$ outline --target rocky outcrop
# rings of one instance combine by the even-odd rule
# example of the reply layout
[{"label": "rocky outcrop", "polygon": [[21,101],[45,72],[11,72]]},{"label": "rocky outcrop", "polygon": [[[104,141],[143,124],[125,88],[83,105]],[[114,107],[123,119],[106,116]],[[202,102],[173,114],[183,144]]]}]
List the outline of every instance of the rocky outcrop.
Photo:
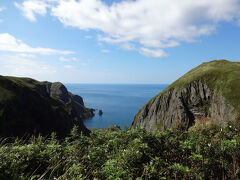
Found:
[{"label": "rocky outcrop", "polygon": [[50,83],[52,82],[44,82],[43,85],[43,89],[46,88],[46,91],[49,96],[54,99],[62,102],[63,103],[67,104],[75,108],[76,111],[81,119],[86,119],[90,118],[94,116],[94,114],[92,110],[85,107],[84,108],[84,103],[82,97],[78,96],[80,95],[75,95],[68,91],[67,89],[62,83],[58,82]]},{"label": "rocky outcrop", "polygon": [[92,111],[84,107],[82,97],[74,95],[67,91],[66,87],[60,83],[41,82],[28,78],[21,78],[0,76],[0,137],[14,137],[18,136],[21,137],[29,135],[34,135],[41,134],[45,136],[51,134],[52,132],[56,132],[58,137],[61,138],[67,136],[70,132],[73,126],[77,125],[80,132],[84,134],[88,135],[89,131],[83,124],[83,120],[92,116]]},{"label": "rocky outcrop", "polygon": [[[196,121],[212,120],[219,124],[224,126],[228,120],[234,120],[239,118],[239,107],[240,101],[238,98],[238,105],[230,97],[240,98],[240,92],[235,90],[236,87],[231,86],[231,81],[239,79],[237,76],[240,71],[240,66],[232,66],[232,62],[226,61],[212,61],[212,62],[201,65],[188,73],[168,87],[168,88],[148,102],[136,115],[131,127],[133,129],[139,127],[143,127],[148,131],[155,132],[158,130],[164,130],[168,128],[175,128],[180,125],[184,127],[188,128],[194,125]],[[238,72],[233,76],[232,72]],[[226,79],[227,77],[231,77],[231,80]],[[231,95],[228,93],[236,93]],[[229,67],[229,70],[225,69]],[[224,72],[220,71],[224,69]],[[240,84],[240,80],[238,80]]]},{"label": "rocky outcrop", "polygon": [[101,117],[103,113],[103,111],[101,110],[99,110],[98,113]]},{"label": "rocky outcrop", "polygon": [[77,95],[73,95],[70,91],[69,93],[67,89],[61,82],[53,82],[55,83],[48,82],[44,82],[44,85],[45,83],[47,93],[53,98],[61,101],[65,103],[72,103],[70,102],[74,101],[83,106],[84,106],[83,98]]}]

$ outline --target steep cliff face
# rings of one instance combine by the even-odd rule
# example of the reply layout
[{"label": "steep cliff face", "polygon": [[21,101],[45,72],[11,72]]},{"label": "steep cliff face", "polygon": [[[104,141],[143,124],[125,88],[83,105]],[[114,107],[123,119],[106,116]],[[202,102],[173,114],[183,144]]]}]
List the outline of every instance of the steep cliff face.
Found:
[{"label": "steep cliff face", "polygon": [[143,127],[148,131],[154,132],[158,130],[163,130],[169,128],[174,128],[181,124],[185,127],[188,128],[194,125],[196,121],[202,122],[200,121],[210,120],[222,125],[225,125],[228,120],[234,120],[239,119],[240,105],[240,62],[232,62],[224,60],[214,61],[208,63],[204,63],[196,68],[192,70],[176,81],[166,89],[147,103],[143,107],[136,115],[131,127],[133,129],[139,127]]},{"label": "steep cliff face", "polygon": [[83,100],[80,96],[76,95],[74,95],[70,92],[68,92],[67,88],[60,82],[53,82],[55,83],[47,82],[43,82],[46,87],[46,91],[50,96],[51,97],[55,99],[59,100],[65,103],[72,103],[70,102],[75,101],[81,105],[84,106],[84,104]]},{"label": "steep cliff face", "polygon": [[28,78],[21,78],[0,76],[0,137],[24,136],[25,135],[37,134],[48,135],[52,132],[56,132],[59,138],[64,137],[70,133],[70,131],[74,125],[78,126],[80,131],[87,135],[90,131],[83,125],[83,120],[92,116],[91,110],[85,108],[81,97],[74,95],[67,91],[66,87],[60,83],[41,82]]},{"label": "steep cliff face", "polygon": [[92,110],[85,107],[84,108],[84,103],[82,97],[73,94],[67,90],[67,89],[62,83],[58,82],[50,83],[52,82],[43,82],[43,84],[41,90],[43,87],[44,92],[46,91],[48,95],[52,98],[61,102],[69,105],[75,109],[78,115],[81,119],[87,119],[94,116],[94,114]]}]

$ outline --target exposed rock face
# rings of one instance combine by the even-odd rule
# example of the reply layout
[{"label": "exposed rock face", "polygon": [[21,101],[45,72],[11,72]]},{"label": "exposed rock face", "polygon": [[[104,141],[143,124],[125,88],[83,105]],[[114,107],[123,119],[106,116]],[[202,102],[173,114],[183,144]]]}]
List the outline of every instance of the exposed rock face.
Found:
[{"label": "exposed rock face", "polygon": [[73,94],[67,90],[67,89],[62,83],[58,82],[50,83],[52,82],[44,82],[43,89],[46,88],[46,91],[49,96],[54,99],[63,102],[61,103],[65,103],[75,108],[76,111],[81,119],[86,119],[90,118],[94,116],[94,114],[92,110],[84,107],[84,103],[82,97]]},{"label": "exposed rock face", "polygon": [[[219,73],[219,69],[216,65],[222,66],[226,63],[231,65],[232,62],[226,61],[215,61],[203,64],[191,71],[171,85],[168,88],[148,102],[137,114],[132,124],[131,128],[143,127],[148,131],[155,132],[158,130],[163,130],[169,128],[174,128],[181,124],[182,125],[187,128],[193,126],[196,120],[200,121],[206,119],[210,119],[221,125],[225,125],[228,120],[236,120],[239,116],[239,106],[235,104],[233,100],[229,99],[228,93],[236,92],[234,88],[230,89],[228,88],[233,87],[228,83],[224,84],[223,80],[226,81],[227,76],[219,77],[219,74],[216,77],[216,71]],[[240,74],[240,62],[233,71],[237,70]],[[236,93],[235,98],[240,98],[240,92]],[[210,67],[211,71],[202,71]],[[240,99],[238,99],[238,103],[240,104]],[[232,93],[230,97],[234,97]],[[226,75],[229,74],[226,70]],[[217,84],[220,80],[220,85]],[[230,67],[229,70],[233,70]]]},{"label": "exposed rock face", "polygon": [[62,83],[58,82],[53,82],[55,83],[48,82],[44,82],[46,85],[46,90],[47,92],[50,96],[51,97],[55,99],[63,101],[65,103],[72,103],[70,102],[74,101],[83,106],[84,106],[84,104],[83,100],[80,96],[76,95],[73,95],[70,91],[69,93],[67,89]]},{"label": "exposed rock face", "polygon": [[77,125],[80,131],[87,135],[90,131],[83,125],[83,119],[88,118],[92,116],[92,111],[84,107],[82,97],[74,95],[67,91],[66,87],[63,84],[59,83],[39,82],[32,79],[0,76],[0,137],[11,137],[37,134],[48,135],[52,132],[57,132],[58,137],[62,138],[69,134],[73,126]]}]

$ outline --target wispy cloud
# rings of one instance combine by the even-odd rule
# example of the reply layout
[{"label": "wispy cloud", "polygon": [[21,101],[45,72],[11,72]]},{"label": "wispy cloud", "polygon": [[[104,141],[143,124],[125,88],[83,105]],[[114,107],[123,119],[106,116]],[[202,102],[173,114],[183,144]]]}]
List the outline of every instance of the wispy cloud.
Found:
[{"label": "wispy cloud", "polygon": [[157,57],[167,57],[167,54],[161,49],[155,49],[141,48],[139,51],[139,53],[145,56],[150,57],[156,58]]},{"label": "wispy cloud", "polygon": [[7,33],[2,33],[4,34],[0,34],[0,51],[5,51],[21,53],[29,53],[45,55],[55,55],[60,54],[65,55],[72,54],[75,52],[69,51],[63,51],[54,49],[38,47],[34,48],[26,44],[20,40],[15,38],[15,37]]},{"label": "wispy cloud", "polygon": [[64,64],[64,68],[68,69],[72,69],[76,67],[72,65],[69,64],[73,62],[77,62],[78,63],[74,63],[78,66],[87,66],[88,64],[84,62],[82,62],[78,59],[75,57],[67,57],[69,58],[64,57],[60,57],[59,60],[60,61],[65,63],[69,63],[65,65]]},{"label": "wispy cloud", "polygon": [[1,13],[4,9],[5,11],[5,7],[0,7],[0,11]]},{"label": "wispy cloud", "polygon": [[75,68],[71,65],[64,65],[64,68],[69,69]]},{"label": "wispy cloud", "polygon": [[20,4],[16,2],[14,3],[16,7],[20,9],[25,17],[31,21],[33,22],[36,21],[36,16],[34,15],[38,14],[44,16],[42,15],[46,15],[47,11],[47,9],[46,9],[49,5],[45,2],[44,1],[44,0],[43,1],[37,0],[31,1],[33,0],[26,0],[28,1],[24,1],[23,4]]},{"label": "wispy cloud", "polygon": [[126,1],[115,3],[109,6],[101,0],[40,0],[26,0],[21,4],[16,4],[22,11],[25,17],[32,21],[36,20],[35,14],[45,15],[49,9],[51,15],[56,17],[66,26],[76,27],[82,30],[87,30],[91,29],[99,31],[99,40],[108,43],[113,43],[121,45],[130,43],[135,45],[133,49],[144,55],[155,57],[165,57],[164,49],[178,46],[183,42],[195,42],[199,37],[212,34],[217,28],[218,23],[223,22],[232,22],[239,23],[240,17],[240,0],[200,0],[196,1],[190,0],[148,0]]},{"label": "wispy cloud", "polygon": [[102,51],[101,49],[101,52],[106,53],[110,53],[111,51],[107,49],[103,49]]},{"label": "wispy cloud", "polygon": [[31,59],[36,57],[36,55],[30,54],[22,53],[17,56],[19,56],[23,58],[31,58]]},{"label": "wispy cloud", "polygon": [[14,54],[16,55],[0,55],[1,60],[0,63],[0,71],[2,75],[18,76],[23,77],[30,77],[45,80],[43,79],[47,79],[50,76],[56,73],[56,71],[54,67],[50,66],[49,65],[42,62],[32,60],[28,58],[23,57],[18,54]]},{"label": "wispy cloud", "polygon": [[64,57],[60,57],[59,60],[59,61],[64,62],[68,62],[77,61],[77,58],[75,57],[68,58]]},{"label": "wispy cloud", "polygon": [[[1,13],[4,9],[5,11],[5,7],[0,7],[0,11]],[[3,19],[0,19],[0,23],[3,22]]]},{"label": "wispy cloud", "polygon": [[93,37],[89,35],[86,35],[85,38],[88,39],[92,39]]},{"label": "wispy cloud", "polygon": [[129,43],[125,43],[121,44],[121,47],[122,49],[130,51],[131,50],[136,50],[136,48],[133,44]]}]

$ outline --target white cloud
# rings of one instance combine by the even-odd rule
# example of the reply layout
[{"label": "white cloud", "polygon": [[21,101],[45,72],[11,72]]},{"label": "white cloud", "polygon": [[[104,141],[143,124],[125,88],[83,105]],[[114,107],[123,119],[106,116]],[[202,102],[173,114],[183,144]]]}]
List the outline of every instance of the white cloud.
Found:
[{"label": "white cloud", "polygon": [[48,4],[47,3],[43,1],[37,0],[31,1],[33,0],[26,0],[28,1],[24,1],[23,4],[20,4],[16,2],[14,3],[17,8],[21,9],[22,12],[24,16],[28,19],[33,22],[36,21],[35,13],[36,14],[38,14],[43,16],[46,15],[47,11]]},{"label": "white cloud", "polygon": [[64,57],[60,57],[59,60],[62,62],[67,62],[71,61],[71,60]]},{"label": "white cloud", "polygon": [[4,9],[5,11],[5,7],[0,7],[0,11],[1,13]]},{"label": "white cloud", "polygon": [[[62,57],[61,57],[60,56],[59,61],[66,63],[76,62],[77,60],[77,65],[82,66],[87,66],[88,64],[84,62],[82,62],[75,57],[70,57],[72,58],[68,57],[70,58]],[[75,67],[71,65],[67,64],[63,66],[65,67],[63,68],[68,69],[74,69]]]},{"label": "white cloud", "polygon": [[86,35],[85,38],[88,39],[92,39],[93,37],[89,35]]},{"label": "white cloud", "polygon": [[25,58],[17,54],[15,55],[1,55],[0,58],[1,59],[0,64],[0,69],[1,75],[15,76],[24,77],[30,77],[42,80],[45,80],[49,78],[47,77],[54,75],[56,72],[55,68],[52,67],[44,63],[39,62],[31,60],[27,58]]},{"label": "white cloud", "polygon": [[[0,11],[1,13],[4,9],[5,11],[5,7],[0,7]],[[3,22],[3,19],[0,19],[0,23]]]},{"label": "white cloud", "polygon": [[107,49],[104,49],[100,51],[103,53],[110,53],[111,51]]},{"label": "white cloud", "polygon": [[[234,22],[239,23],[240,17],[240,0],[134,0],[128,0],[116,3],[109,6],[100,0],[51,0],[26,0],[21,4],[17,5],[23,12],[26,17],[31,20],[35,21],[35,14],[45,15],[47,11],[46,9],[49,8],[51,15],[56,17],[66,26],[76,27],[82,30],[87,30],[92,29],[101,32],[99,36],[99,40],[109,43],[126,44],[130,43],[135,44],[138,51],[143,54],[155,54],[154,56],[159,57],[160,53],[164,55],[163,49],[178,46],[182,42],[193,42],[198,38],[202,36],[209,35],[215,31],[219,22]],[[31,2],[35,4],[30,6]]]},{"label": "white cloud", "polygon": [[161,49],[155,49],[141,48],[139,51],[139,53],[145,56],[154,58],[167,57],[167,54]]},{"label": "white cloud", "polygon": [[81,63],[80,62],[80,66],[88,66],[88,63],[83,63],[85,62]]},{"label": "white cloud", "polygon": [[24,58],[35,58],[36,56],[37,55],[29,54],[22,53],[18,55],[21,57]]},{"label": "white cloud", "polygon": [[66,62],[77,61],[77,58],[76,57],[68,58],[64,57],[61,57],[58,59],[62,62]]},{"label": "white cloud", "polygon": [[125,43],[121,45],[121,47],[122,49],[130,51],[131,50],[136,50],[136,48],[133,44],[129,43]]},{"label": "white cloud", "polygon": [[79,60],[75,57],[72,57],[71,59],[72,61],[76,61]]},{"label": "white cloud", "polygon": [[0,34],[0,51],[5,51],[23,53],[30,53],[46,55],[52,55],[61,54],[65,55],[72,54],[75,52],[68,51],[64,51],[47,48],[38,47],[36,48],[31,47],[20,40],[15,38],[15,37],[7,33],[2,33],[4,34]]},{"label": "white cloud", "polygon": [[72,69],[74,67],[71,65],[64,65],[64,68],[68,69]]}]

